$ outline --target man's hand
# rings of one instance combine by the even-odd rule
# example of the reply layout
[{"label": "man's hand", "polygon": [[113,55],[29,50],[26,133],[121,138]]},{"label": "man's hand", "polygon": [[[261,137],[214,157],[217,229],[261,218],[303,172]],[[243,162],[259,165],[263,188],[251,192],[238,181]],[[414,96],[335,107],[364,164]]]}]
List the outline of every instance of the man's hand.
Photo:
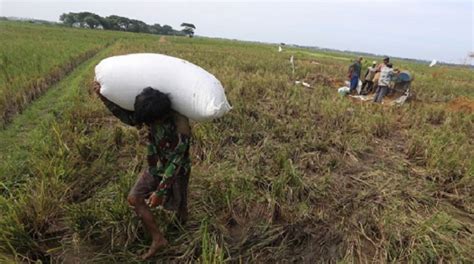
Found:
[{"label": "man's hand", "polygon": [[153,192],[147,202],[149,207],[152,208],[156,207],[160,205],[163,205],[164,199],[156,194],[156,192]]},{"label": "man's hand", "polygon": [[93,83],[93,91],[98,95],[100,95],[100,90],[101,86],[99,82],[95,81]]}]

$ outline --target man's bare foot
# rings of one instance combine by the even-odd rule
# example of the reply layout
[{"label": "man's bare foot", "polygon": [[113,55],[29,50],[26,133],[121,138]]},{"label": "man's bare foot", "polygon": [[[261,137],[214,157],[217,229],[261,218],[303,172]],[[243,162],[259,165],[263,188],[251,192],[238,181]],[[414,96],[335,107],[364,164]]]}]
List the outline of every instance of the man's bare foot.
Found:
[{"label": "man's bare foot", "polygon": [[146,253],[141,256],[142,260],[145,260],[149,258],[154,256],[158,251],[160,249],[164,247],[168,244],[168,242],[163,236],[162,238],[158,240],[154,240],[151,245],[147,253]]}]

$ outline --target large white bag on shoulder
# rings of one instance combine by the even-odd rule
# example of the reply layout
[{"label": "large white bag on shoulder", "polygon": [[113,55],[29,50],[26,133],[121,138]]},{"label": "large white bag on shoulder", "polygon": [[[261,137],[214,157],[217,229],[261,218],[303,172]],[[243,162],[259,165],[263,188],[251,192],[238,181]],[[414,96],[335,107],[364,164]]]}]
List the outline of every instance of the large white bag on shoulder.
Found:
[{"label": "large white bag on shoulder", "polygon": [[174,110],[196,121],[202,121],[220,117],[231,109],[226,97],[221,83],[211,74],[200,67],[181,59],[160,54],[140,53],[110,57],[103,60],[95,67],[95,78],[101,85],[100,93],[108,99],[123,108],[129,110],[134,110],[135,97],[146,87],[151,87],[169,95]]}]

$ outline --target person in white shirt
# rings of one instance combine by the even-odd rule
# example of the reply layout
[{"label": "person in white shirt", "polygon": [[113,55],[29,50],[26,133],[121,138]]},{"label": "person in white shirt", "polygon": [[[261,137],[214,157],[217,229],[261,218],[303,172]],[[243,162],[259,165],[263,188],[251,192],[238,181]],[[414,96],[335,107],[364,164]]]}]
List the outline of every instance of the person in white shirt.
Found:
[{"label": "person in white shirt", "polygon": [[378,81],[380,77],[380,73],[382,68],[385,67],[389,62],[390,64],[390,58],[388,57],[384,57],[383,62],[376,66],[375,71],[376,72],[374,77],[372,81],[373,81],[373,88],[375,91],[378,85]]},{"label": "person in white shirt", "polygon": [[376,73],[376,61],[373,61],[373,64],[367,70],[362,87],[362,90],[364,94],[368,94],[368,93],[372,92],[373,86],[373,80]]},{"label": "person in white shirt", "polygon": [[374,102],[378,103],[382,103],[383,98],[387,93],[389,88],[390,82],[391,82],[394,75],[394,72],[392,68],[392,65],[393,64],[389,63],[382,67],[379,80],[378,85],[374,99]]}]

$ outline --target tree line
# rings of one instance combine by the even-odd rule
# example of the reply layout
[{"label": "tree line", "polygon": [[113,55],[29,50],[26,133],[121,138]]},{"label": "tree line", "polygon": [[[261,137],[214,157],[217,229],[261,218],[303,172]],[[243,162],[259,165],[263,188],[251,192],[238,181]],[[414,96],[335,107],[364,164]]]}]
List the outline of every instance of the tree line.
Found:
[{"label": "tree line", "polygon": [[196,28],[192,23],[181,23],[182,30],[177,30],[168,25],[163,25],[157,24],[149,25],[142,21],[114,15],[103,17],[90,12],[82,12],[76,13],[70,12],[68,13],[63,13],[59,19],[65,25],[72,27],[76,27],[96,29],[100,29],[121,31],[145,33],[165,35],[170,35],[187,36],[192,37]]}]

